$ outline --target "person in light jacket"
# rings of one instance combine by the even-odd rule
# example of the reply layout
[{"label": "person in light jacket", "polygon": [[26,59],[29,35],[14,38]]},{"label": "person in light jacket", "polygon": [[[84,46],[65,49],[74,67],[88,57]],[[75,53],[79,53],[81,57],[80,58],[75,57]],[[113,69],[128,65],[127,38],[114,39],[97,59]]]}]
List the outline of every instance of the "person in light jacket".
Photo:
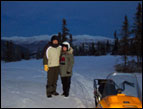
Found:
[{"label": "person in light jacket", "polygon": [[50,98],[53,96],[51,95],[56,95],[56,96],[60,94],[57,92],[56,91],[58,76],[60,72],[60,60],[61,50],[61,46],[59,44],[58,36],[56,36],[54,35],[51,39],[51,41],[47,47],[44,48],[46,48],[44,53],[43,60],[44,69],[47,73],[47,78],[46,93],[48,98]]}]

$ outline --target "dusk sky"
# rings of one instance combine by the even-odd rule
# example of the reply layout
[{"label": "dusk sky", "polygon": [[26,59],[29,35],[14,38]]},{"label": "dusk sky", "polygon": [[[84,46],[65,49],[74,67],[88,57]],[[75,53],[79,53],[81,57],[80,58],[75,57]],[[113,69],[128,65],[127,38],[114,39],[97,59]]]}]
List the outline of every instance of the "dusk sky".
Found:
[{"label": "dusk sky", "polygon": [[93,36],[99,35],[109,37],[113,37],[113,34],[116,29],[118,33],[121,28],[122,24],[124,20],[124,16],[127,15],[128,16],[130,27],[133,23],[133,18],[136,12],[136,9],[138,5],[139,1],[99,1],[65,1],[58,1],[60,2],[55,1],[51,2],[52,1],[29,1],[31,2],[25,1],[1,1],[1,36],[3,37],[8,36],[6,37],[17,36],[25,36],[25,37],[38,35],[42,35],[49,34],[47,35],[56,34],[61,31],[62,27],[62,20],[64,17],[67,21],[67,28],[69,28],[71,34],[76,35],[81,35],[85,34],[90,35],[95,35]]}]

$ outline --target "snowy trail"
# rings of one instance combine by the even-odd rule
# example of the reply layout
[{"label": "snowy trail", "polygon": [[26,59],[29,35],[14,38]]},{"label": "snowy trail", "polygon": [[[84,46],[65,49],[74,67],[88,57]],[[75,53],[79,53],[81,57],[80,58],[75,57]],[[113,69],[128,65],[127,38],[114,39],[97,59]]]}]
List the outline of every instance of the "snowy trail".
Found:
[{"label": "snowy trail", "polygon": [[[80,98],[77,97],[77,93],[72,93],[75,94],[73,97],[71,92],[71,97],[67,98],[62,97],[64,96],[53,96],[53,98],[51,99],[46,98],[45,91],[45,82],[38,82],[34,81],[34,79],[38,79],[42,77],[38,76],[37,77],[33,77],[35,78],[31,80],[20,80],[20,78],[16,80],[3,80],[2,85],[2,98],[1,96],[2,102],[2,107],[17,107],[26,108],[31,107],[35,108],[40,107],[70,107],[81,108],[79,107],[85,108],[86,106],[81,102]],[[60,83],[60,79],[58,82],[58,86],[57,88],[58,92],[62,92]],[[76,86],[77,89],[76,90],[80,92],[79,88],[78,87],[80,86]],[[73,92],[75,92],[72,90],[70,91]],[[73,88],[75,86],[74,84]],[[75,84],[74,81],[73,83]]]},{"label": "snowy trail", "polygon": [[[53,96],[53,98],[51,99],[46,98],[45,92],[46,78],[47,74],[42,70],[44,69],[40,69],[27,66],[24,67],[19,65],[20,66],[16,66],[19,64],[14,65],[11,63],[7,63],[3,65],[2,66],[2,94],[1,98],[2,102],[2,107],[8,108],[10,107],[15,108],[13,107],[22,108],[26,108],[30,107],[34,108],[43,107],[58,107],[64,108],[62,107],[67,107],[84,108],[89,107],[88,100],[84,98],[87,96],[87,95],[83,88],[85,87],[77,80],[77,76],[74,76],[73,79],[71,86],[71,93],[69,97],[70,98],[65,98],[62,96]],[[57,91],[61,93],[60,94],[62,93],[62,89],[60,77],[58,81]],[[7,67],[4,66],[7,65]],[[81,95],[78,94],[82,93],[81,94]]]},{"label": "snowy trail", "polygon": [[[105,78],[109,73],[114,72],[114,66],[118,57],[108,56],[103,56],[99,57],[75,57],[75,66],[74,64],[73,74],[71,82],[70,97],[66,98],[60,95],[58,96],[54,96],[50,99],[46,97],[46,92],[45,88],[47,79],[47,74],[43,69],[42,60],[33,60],[25,61],[25,60],[17,62],[7,63],[1,62],[1,107],[4,108],[57,108],[92,108],[96,105],[94,105],[93,84],[93,79],[96,78]],[[62,86],[60,76],[57,85],[57,90],[61,95],[62,93]],[[142,74],[137,74],[138,79],[141,90],[142,92]]]},{"label": "snowy trail", "polygon": [[[94,102],[93,96],[93,92],[91,92],[90,91],[91,95],[90,97],[89,91],[89,90],[92,91],[89,89],[88,88],[87,86],[86,88],[84,83],[87,83],[89,81],[87,80],[83,77],[84,78],[79,78],[79,74],[77,73],[76,72],[72,78],[71,91],[70,92],[72,96],[76,97],[76,99],[79,99],[82,104],[83,102],[84,107],[89,108],[90,108],[94,107],[94,103],[93,100]],[[80,76],[82,77],[81,74]],[[91,82],[90,84],[92,84]]]}]

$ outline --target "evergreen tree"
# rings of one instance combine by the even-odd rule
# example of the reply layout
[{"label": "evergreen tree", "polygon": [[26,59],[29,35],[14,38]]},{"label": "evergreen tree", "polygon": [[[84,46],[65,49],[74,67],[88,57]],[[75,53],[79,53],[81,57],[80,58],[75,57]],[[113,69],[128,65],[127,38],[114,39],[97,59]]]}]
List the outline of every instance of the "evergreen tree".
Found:
[{"label": "evergreen tree", "polygon": [[14,53],[13,57],[13,61],[20,61],[22,57],[21,58],[21,53],[22,49],[18,46],[15,45],[13,51],[13,55]]},{"label": "evergreen tree", "polygon": [[115,30],[114,35],[114,43],[112,53],[112,55],[117,55],[118,53],[119,45],[119,41],[117,36],[117,32]]},{"label": "evergreen tree", "polygon": [[[24,49],[21,51],[21,55],[22,59],[29,60],[30,58],[30,56],[29,49],[22,48]],[[34,55],[37,55],[35,52]]]},{"label": "evergreen tree", "polygon": [[67,41],[67,37],[65,36],[69,35],[69,29],[65,26],[67,25],[66,20],[67,19],[63,19],[62,32],[62,42]]},{"label": "evergreen tree", "polygon": [[79,56],[79,51],[78,46],[73,46],[74,51],[74,55],[77,56]]},{"label": "evergreen tree", "polygon": [[42,55],[42,53],[38,47],[38,49],[36,55],[36,59],[40,59]]},{"label": "evergreen tree", "polygon": [[101,55],[106,55],[106,43],[98,41],[96,45],[97,48],[96,55],[100,56]]},{"label": "evergreen tree", "polygon": [[107,54],[106,49],[106,43],[102,42],[100,46],[101,46],[100,50],[101,48],[101,55],[106,55]]},{"label": "evergreen tree", "polygon": [[82,55],[85,55],[85,45],[86,44],[82,43],[81,48]]},{"label": "evergreen tree", "polygon": [[13,61],[13,42],[12,41],[8,42],[10,41],[6,41],[6,51],[5,60],[6,62],[10,62]]},{"label": "evergreen tree", "polygon": [[135,37],[134,37],[135,51],[136,49],[137,59],[138,66],[141,62],[142,64],[142,7],[140,3],[139,2],[137,9],[137,11],[134,18],[134,22],[132,31]]},{"label": "evergreen tree", "polygon": [[136,49],[135,42],[134,38],[130,38],[130,39],[129,43],[130,42],[129,46],[130,44],[129,49],[129,54],[132,56],[137,56]]},{"label": "evergreen tree", "polygon": [[83,42],[78,48],[77,54],[80,56],[84,56],[85,54],[85,44]]},{"label": "evergreen tree", "polygon": [[126,68],[128,58],[127,58],[129,47],[129,42],[128,44],[129,38],[129,25],[127,16],[125,16],[125,17],[121,31],[121,35],[122,37],[120,41],[120,52],[123,56],[124,64]]},{"label": "evergreen tree", "polygon": [[99,55],[101,55],[101,44],[99,40],[96,45],[97,49],[97,54],[96,52],[97,57]]},{"label": "evergreen tree", "polygon": [[72,48],[73,44],[73,41],[72,34],[70,34],[70,41],[69,41]]},{"label": "evergreen tree", "polygon": [[59,42],[60,45],[62,42],[62,36],[60,31],[58,34]]},{"label": "evergreen tree", "polygon": [[89,45],[91,45],[89,48],[90,55],[96,55],[95,43],[93,42]]},{"label": "evergreen tree", "polygon": [[109,40],[107,40],[106,45],[106,53],[109,53],[111,48],[110,49],[110,45]]}]

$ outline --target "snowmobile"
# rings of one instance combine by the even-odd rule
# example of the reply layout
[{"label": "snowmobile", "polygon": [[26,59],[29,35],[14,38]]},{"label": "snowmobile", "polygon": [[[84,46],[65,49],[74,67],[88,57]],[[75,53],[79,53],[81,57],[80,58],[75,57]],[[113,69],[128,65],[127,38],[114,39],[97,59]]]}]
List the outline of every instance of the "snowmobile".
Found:
[{"label": "snowmobile", "polygon": [[139,86],[137,80],[136,76],[134,74],[126,73],[112,73],[108,75],[106,79],[94,79],[94,89],[95,107],[98,108],[142,108],[142,97]]}]

